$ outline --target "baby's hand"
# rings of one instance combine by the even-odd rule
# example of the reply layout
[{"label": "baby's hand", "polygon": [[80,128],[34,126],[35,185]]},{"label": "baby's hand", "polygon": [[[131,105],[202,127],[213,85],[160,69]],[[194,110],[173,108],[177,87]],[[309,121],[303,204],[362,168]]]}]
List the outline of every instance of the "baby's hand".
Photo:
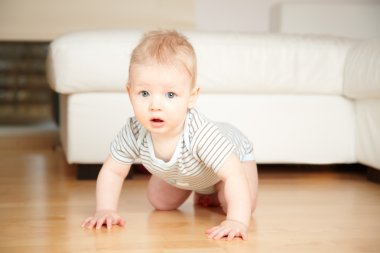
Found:
[{"label": "baby's hand", "polygon": [[94,216],[89,217],[82,222],[81,226],[82,228],[93,229],[93,228],[100,229],[104,223],[106,225],[107,229],[111,229],[113,224],[114,225],[118,225],[122,227],[124,227],[125,223],[125,220],[120,217],[117,213],[116,211],[110,210],[100,210],[102,211],[97,211]]},{"label": "baby's hand", "polygon": [[238,221],[230,220],[225,220],[219,225],[209,229],[205,232],[208,234],[208,238],[218,240],[224,237],[227,237],[227,240],[231,240],[235,237],[240,237],[244,240],[247,240],[247,226],[244,224]]}]

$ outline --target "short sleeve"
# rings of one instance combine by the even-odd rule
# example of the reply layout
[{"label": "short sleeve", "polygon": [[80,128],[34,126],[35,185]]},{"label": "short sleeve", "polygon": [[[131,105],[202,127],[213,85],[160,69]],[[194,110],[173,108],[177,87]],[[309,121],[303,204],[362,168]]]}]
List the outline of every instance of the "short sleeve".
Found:
[{"label": "short sleeve", "polygon": [[222,167],[225,161],[229,156],[235,149],[234,145],[225,137],[218,127],[214,124],[209,122],[204,125],[197,130],[191,143],[193,155],[204,163],[207,167],[211,168],[216,172]]},{"label": "short sleeve", "polygon": [[139,155],[139,150],[137,142],[138,130],[137,126],[134,123],[133,118],[129,118],[127,122],[118,133],[112,142],[110,148],[111,156],[116,160],[122,163],[129,164],[133,164],[136,159]]}]

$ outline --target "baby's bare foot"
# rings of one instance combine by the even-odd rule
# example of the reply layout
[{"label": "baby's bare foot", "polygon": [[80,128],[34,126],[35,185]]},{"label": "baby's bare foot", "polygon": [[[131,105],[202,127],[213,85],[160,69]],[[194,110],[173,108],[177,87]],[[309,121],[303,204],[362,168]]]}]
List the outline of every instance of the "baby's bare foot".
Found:
[{"label": "baby's bare foot", "polygon": [[195,205],[199,205],[203,207],[217,207],[221,206],[220,201],[219,203],[218,194],[216,193],[212,193],[214,194],[207,195],[196,193],[194,195],[194,203]]}]

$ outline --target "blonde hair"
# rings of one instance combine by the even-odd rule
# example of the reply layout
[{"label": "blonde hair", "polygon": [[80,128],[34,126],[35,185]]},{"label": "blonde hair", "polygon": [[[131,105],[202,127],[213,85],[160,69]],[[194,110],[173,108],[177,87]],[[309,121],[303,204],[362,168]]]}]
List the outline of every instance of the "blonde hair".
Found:
[{"label": "blonde hair", "polygon": [[153,63],[173,65],[182,64],[185,68],[191,79],[192,86],[194,86],[196,81],[196,56],[193,48],[185,36],[173,30],[157,30],[146,33],[133,51],[131,56],[129,70],[129,78],[128,82],[130,85],[131,75],[131,70],[135,64],[146,64]]}]

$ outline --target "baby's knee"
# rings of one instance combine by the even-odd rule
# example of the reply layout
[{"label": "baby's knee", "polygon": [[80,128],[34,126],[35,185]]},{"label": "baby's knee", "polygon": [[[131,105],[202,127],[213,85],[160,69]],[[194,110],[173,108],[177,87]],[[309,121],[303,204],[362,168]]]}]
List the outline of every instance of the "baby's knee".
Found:
[{"label": "baby's knee", "polygon": [[256,208],[257,204],[256,200],[254,200],[253,202],[252,200],[251,207],[251,214],[253,214]]},{"label": "baby's knee", "polygon": [[173,188],[175,187],[170,187],[163,185],[163,189],[159,187],[148,187],[148,191],[147,192],[149,201],[155,209],[165,211],[175,210],[180,207],[180,206],[188,197],[191,193],[191,191],[184,190]]},{"label": "baby's knee", "polygon": [[161,203],[157,202],[157,203],[150,201],[151,205],[156,209],[154,210],[161,211],[172,211],[177,209],[179,207],[175,207],[171,206]]},{"label": "baby's knee", "polygon": [[174,210],[178,208],[178,206],[175,206],[162,199],[162,198],[155,193],[153,192],[149,192],[148,190],[148,199],[150,203],[156,210],[163,211],[169,211]]},{"label": "baby's knee", "polygon": [[252,193],[251,198],[251,214],[253,214],[256,209],[257,205],[257,193]]}]

